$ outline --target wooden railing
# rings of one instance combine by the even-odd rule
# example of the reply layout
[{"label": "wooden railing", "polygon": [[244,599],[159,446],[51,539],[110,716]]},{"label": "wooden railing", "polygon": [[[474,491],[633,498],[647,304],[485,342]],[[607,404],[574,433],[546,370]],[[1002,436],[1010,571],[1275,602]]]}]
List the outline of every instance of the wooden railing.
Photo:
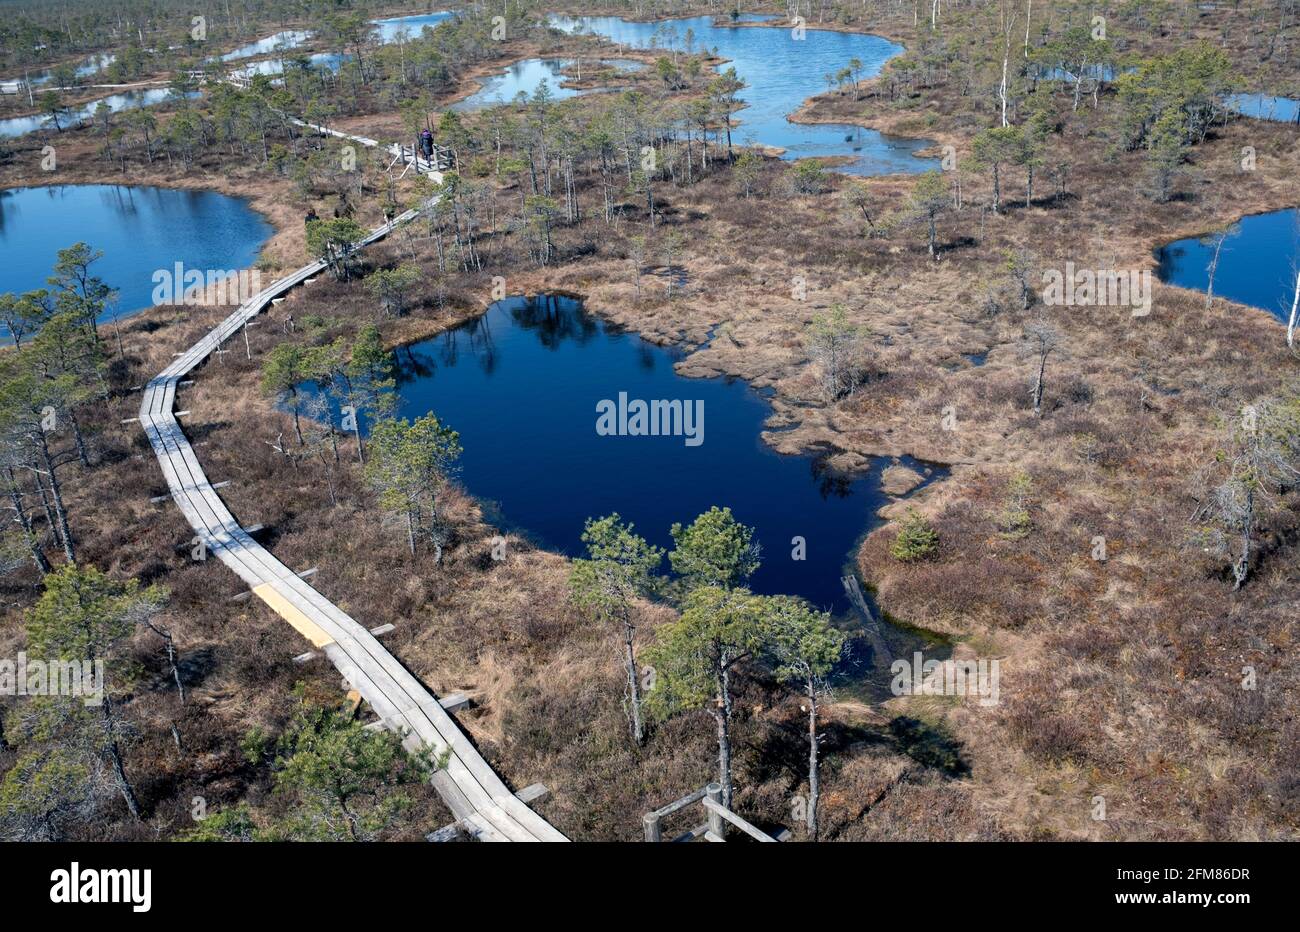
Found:
[{"label": "wooden railing", "polygon": [[660,808],[642,816],[645,841],[655,843],[663,841],[662,824],[664,819],[698,803],[702,805],[706,821],[671,839],[675,842],[685,842],[703,838],[711,842],[724,842],[726,838],[726,824],[729,823],[759,842],[776,842],[786,840],[789,833],[782,831],[780,838],[768,835],[722,804],[722,789],[719,783],[712,783],[688,794]]},{"label": "wooden railing", "polygon": [[452,169],[454,161],[452,151],[449,147],[434,144],[432,156],[425,156],[422,150],[416,145],[400,145],[401,159],[406,162],[414,165],[417,172],[448,171]]}]

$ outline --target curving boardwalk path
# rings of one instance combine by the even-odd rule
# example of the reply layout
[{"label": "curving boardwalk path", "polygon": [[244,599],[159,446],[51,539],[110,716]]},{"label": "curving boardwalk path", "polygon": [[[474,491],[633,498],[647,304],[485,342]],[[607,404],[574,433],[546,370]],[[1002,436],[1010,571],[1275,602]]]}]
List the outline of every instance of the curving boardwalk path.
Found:
[{"label": "curving boardwalk path", "polygon": [[[327,268],[319,260],[272,284],[239,308],[145,386],[139,419],[155,451],[172,497],[207,548],[246,582],[252,591],[328,657],[347,682],[370,704],[385,726],[404,736],[404,743],[409,749],[429,748],[442,762],[432,780],[460,824],[472,835],[484,841],[566,841],[566,837],[518,799],[489,766],[434,695],[362,626],[303,580],[258,543],[237,522],[207,478],[173,411],[179,382],[276,298]],[[357,248],[368,246],[418,214],[412,209],[372,232]],[[410,156],[395,145],[389,149],[396,159]],[[371,147],[377,144],[361,137],[346,137]]]}]

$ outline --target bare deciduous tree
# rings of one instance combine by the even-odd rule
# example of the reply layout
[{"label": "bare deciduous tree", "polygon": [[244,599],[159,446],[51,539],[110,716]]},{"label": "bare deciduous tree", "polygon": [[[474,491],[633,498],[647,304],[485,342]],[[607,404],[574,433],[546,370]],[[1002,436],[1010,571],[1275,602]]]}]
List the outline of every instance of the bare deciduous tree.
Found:
[{"label": "bare deciduous tree", "polygon": [[1036,375],[1030,392],[1035,415],[1041,417],[1042,401],[1045,382],[1045,372],[1048,358],[1061,342],[1060,332],[1040,313],[1025,329],[1025,337],[1036,360]]},{"label": "bare deciduous tree", "polygon": [[1288,322],[1287,333],[1287,343],[1288,347],[1294,347],[1294,337],[1297,321],[1297,315],[1300,310],[1300,270],[1297,269],[1295,289],[1292,306]]},{"label": "bare deciduous tree", "polygon": [[1236,426],[1230,430],[1224,449],[1218,451],[1208,476],[1208,489],[1194,517],[1201,524],[1195,537],[1207,551],[1229,557],[1235,591],[1241,589],[1249,576],[1255,536],[1268,514],[1278,507],[1281,495],[1300,480],[1300,395],[1293,390],[1285,397],[1267,398],[1244,407]]},{"label": "bare deciduous tree", "polygon": [[1228,224],[1214,231],[1200,241],[1212,250],[1211,259],[1207,267],[1207,280],[1206,301],[1205,305],[1208,310],[1212,305],[1215,279],[1222,249],[1226,239],[1236,231],[1236,224]]}]

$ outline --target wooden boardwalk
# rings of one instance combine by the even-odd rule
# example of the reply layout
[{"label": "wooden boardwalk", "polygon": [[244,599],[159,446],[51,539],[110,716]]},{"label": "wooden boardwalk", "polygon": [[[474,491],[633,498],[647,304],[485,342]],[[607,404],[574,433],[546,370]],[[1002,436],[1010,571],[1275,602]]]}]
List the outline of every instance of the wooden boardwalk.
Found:
[{"label": "wooden boardwalk", "polygon": [[[252,591],[328,657],[349,684],[373,708],[385,726],[402,735],[408,749],[429,748],[442,763],[433,777],[433,784],[466,832],[484,841],[566,841],[566,837],[518,799],[491,768],[433,694],[377,641],[372,633],[322,595],[259,544],[237,522],[207,478],[175,415],[177,384],[277,298],[327,268],[319,260],[272,284],[239,308],[146,385],[139,416],[168,483],[172,497],[207,548],[240,577]],[[412,209],[372,232],[357,248],[368,246],[418,214]],[[390,147],[395,157],[404,156],[399,146]],[[374,141],[348,136],[368,146]]]}]

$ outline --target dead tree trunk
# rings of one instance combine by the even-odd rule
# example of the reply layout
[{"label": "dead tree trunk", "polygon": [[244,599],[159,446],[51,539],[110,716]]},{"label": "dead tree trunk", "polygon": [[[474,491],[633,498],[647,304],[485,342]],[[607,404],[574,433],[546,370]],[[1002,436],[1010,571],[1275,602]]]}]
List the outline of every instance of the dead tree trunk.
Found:
[{"label": "dead tree trunk", "polygon": [[632,736],[638,745],[644,743],[645,731],[639,682],[634,650],[634,636],[635,628],[625,616],[623,622],[626,669],[628,681]]},{"label": "dead tree trunk", "polygon": [[806,686],[809,703],[808,733],[809,741],[809,795],[806,814],[806,822],[808,837],[813,841],[817,841],[818,837],[817,811],[819,798],[819,754],[817,728],[817,692],[815,680],[809,679]]},{"label": "dead tree trunk", "polygon": [[33,561],[42,576],[50,572],[51,566],[40,547],[33,530],[30,518],[25,510],[12,467],[7,467],[6,472],[12,508],[15,514],[15,519],[21,527],[30,549]]}]

